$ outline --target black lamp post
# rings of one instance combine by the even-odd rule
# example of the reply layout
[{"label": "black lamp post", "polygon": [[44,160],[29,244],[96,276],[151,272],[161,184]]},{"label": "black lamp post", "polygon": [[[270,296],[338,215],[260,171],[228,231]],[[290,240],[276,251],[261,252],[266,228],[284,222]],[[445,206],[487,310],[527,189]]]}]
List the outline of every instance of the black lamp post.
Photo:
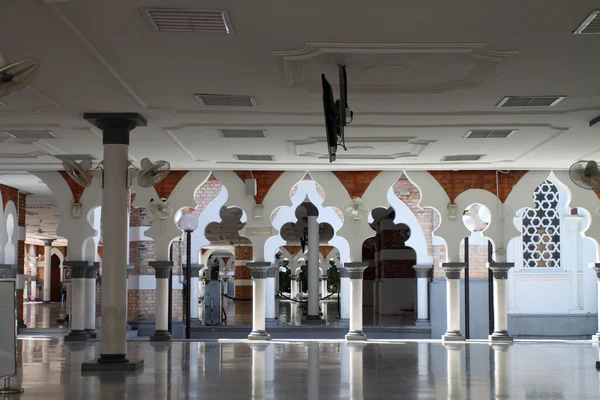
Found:
[{"label": "black lamp post", "polygon": [[186,325],[186,339],[191,339],[191,261],[191,247],[192,233],[198,226],[198,217],[193,212],[193,208],[187,213],[182,215],[179,221],[179,228],[186,233],[186,284],[185,297],[186,315],[185,319]]}]

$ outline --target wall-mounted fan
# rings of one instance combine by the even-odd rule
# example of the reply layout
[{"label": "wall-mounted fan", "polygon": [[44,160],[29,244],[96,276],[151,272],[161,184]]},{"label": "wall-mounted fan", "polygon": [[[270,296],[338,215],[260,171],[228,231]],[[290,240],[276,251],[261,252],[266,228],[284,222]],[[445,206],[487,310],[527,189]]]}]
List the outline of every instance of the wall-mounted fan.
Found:
[{"label": "wall-mounted fan", "polygon": [[41,219],[39,219],[38,227],[36,231],[37,234],[44,234],[44,232],[42,228],[42,224],[43,220]]},{"label": "wall-mounted fan", "polygon": [[600,188],[600,169],[595,161],[578,161],[571,166],[569,170],[569,176],[574,183],[580,187],[589,190],[594,190]]},{"label": "wall-mounted fan", "polygon": [[369,214],[369,209],[366,205],[361,198],[357,197],[349,200],[344,204],[343,208],[345,214],[349,216],[355,221],[365,218]]},{"label": "wall-mounted fan", "polygon": [[93,176],[91,171],[92,165],[92,159],[86,158],[79,162],[65,158],[62,162],[63,167],[69,176],[78,184],[83,187],[89,187]]},{"label": "wall-mounted fan", "polygon": [[35,78],[39,69],[40,64],[38,60],[33,58],[28,57],[10,62],[1,51],[0,53],[0,98],[2,98],[13,92],[18,90],[30,84]]},{"label": "wall-mounted fan", "polygon": [[162,220],[166,220],[169,216],[173,215],[173,210],[169,205],[166,198],[162,198],[158,201],[156,201],[152,198],[149,203],[148,207],[151,213]]},{"label": "wall-mounted fan", "polygon": [[166,161],[161,160],[153,163],[147,158],[145,158],[140,161],[141,169],[138,173],[137,182],[140,187],[151,187],[155,185],[161,181],[169,174],[170,170],[170,164]]}]

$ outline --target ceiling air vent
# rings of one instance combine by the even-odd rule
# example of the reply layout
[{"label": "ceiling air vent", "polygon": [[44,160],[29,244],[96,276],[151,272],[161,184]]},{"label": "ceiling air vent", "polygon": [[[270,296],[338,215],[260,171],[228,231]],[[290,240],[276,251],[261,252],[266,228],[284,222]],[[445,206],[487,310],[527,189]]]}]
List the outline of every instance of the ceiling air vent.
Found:
[{"label": "ceiling air vent", "polygon": [[225,34],[233,34],[232,27],[228,12],[224,10],[188,9],[164,8],[141,8],[140,11],[152,30],[159,32],[195,32]]},{"label": "ceiling air vent", "polygon": [[4,136],[9,138],[18,139],[56,139],[56,137],[51,131],[47,130],[2,130],[0,133]]},{"label": "ceiling air vent", "polygon": [[255,97],[251,96],[239,95],[208,94],[195,94],[196,99],[203,105],[208,106],[229,106],[252,107],[257,107],[258,105]]},{"label": "ceiling air vent", "polygon": [[598,18],[600,14],[600,10],[594,10],[586,19],[572,34],[600,34],[600,18]]},{"label": "ceiling air vent", "polygon": [[55,157],[61,160],[71,160],[80,161],[87,158],[93,160],[97,159],[95,157],[89,154],[63,154],[61,155],[55,155]]},{"label": "ceiling air vent", "polygon": [[500,101],[497,105],[497,107],[550,107],[554,106],[567,97],[565,96],[507,96]]},{"label": "ceiling air vent", "polygon": [[476,161],[481,159],[485,155],[447,155],[449,156],[445,156],[440,160],[442,161],[447,162],[451,162],[472,161]]},{"label": "ceiling air vent", "polygon": [[515,130],[505,129],[495,129],[491,130],[474,130],[468,131],[464,138],[473,139],[487,139],[506,138],[516,131]]},{"label": "ceiling air vent", "polygon": [[225,138],[236,138],[234,139],[243,138],[265,138],[265,130],[258,130],[236,129],[219,129],[220,135]]},{"label": "ceiling air vent", "polygon": [[234,156],[237,160],[242,161],[274,161],[274,156],[270,155],[257,155],[239,154],[234,155]]}]

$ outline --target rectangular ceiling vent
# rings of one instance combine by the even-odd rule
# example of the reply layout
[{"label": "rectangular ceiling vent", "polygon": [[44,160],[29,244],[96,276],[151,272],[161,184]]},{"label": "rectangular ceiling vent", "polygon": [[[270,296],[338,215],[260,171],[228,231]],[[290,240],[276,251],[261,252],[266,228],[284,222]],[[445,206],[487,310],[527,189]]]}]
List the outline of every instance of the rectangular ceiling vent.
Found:
[{"label": "rectangular ceiling vent", "polygon": [[507,96],[500,101],[496,106],[501,108],[508,107],[552,107],[554,106],[566,98],[566,96]]},{"label": "rectangular ceiling vent", "polygon": [[468,131],[464,138],[473,139],[489,139],[506,138],[516,131],[515,130],[507,129],[494,129],[490,130],[472,130]]},{"label": "rectangular ceiling vent", "polygon": [[93,160],[97,159],[93,156],[89,154],[63,154],[61,155],[55,155],[55,157],[61,160],[71,160],[80,161],[86,158],[91,158],[89,159]]},{"label": "rectangular ceiling vent", "polygon": [[160,8],[141,8],[140,11],[152,30],[158,32],[194,32],[224,34],[234,34],[228,12],[224,10],[194,9]]},{"label": "rectangular ceiling vent", "polygon": [[47,130],[2,130],[0,133],[4,136],[8,138],[17,139],[56,139],[56,137],[51,131]]},{"label": "rectangular ceiling vent", "polygon": [[454,162],[471,161],[475,161],[479,160],[486,155],[447,155],[449,156],[444,156],[441,160],[441,161],[448,162]]},{"label": "rectangular ceiling vent", "polygon": [[194,95],[200,104],[207,106],[224,106],[247,107],[257,107],[258,105],[255,97],[251,96],[241,95],[208,94],[196,94]]},{"label": "rectangular ceiling vent", "polygon": [[585,20],[573,33],[577,35],[580,34],[600,34],[600,20],[599,16],[600,14],[600,10],[594,10]]},{"label": "rectangular ceiling vent", "polygon": [[274,161],[274,156],[270,155],[259,155],[239,154],[234,155],[234,156],[237,160],[242,161]]},{"label": "rectangular ceiling vent", "polygon": [[245,138],[265,138],[266,136],[264,130],[260,130],[238,129],[219,129],[220,135],[225,138],[232,138],[236,139]]}]

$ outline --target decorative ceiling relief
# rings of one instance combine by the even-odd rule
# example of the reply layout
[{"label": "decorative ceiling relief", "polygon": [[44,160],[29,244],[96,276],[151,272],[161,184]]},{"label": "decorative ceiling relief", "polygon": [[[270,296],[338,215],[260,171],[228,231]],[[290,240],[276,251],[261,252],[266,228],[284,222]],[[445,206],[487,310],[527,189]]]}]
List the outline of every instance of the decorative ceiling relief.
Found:
[{"label": "decorative ceiling relief", "polygon": [[483,85],[494,77],[496,69],[500,63],[506,59],[518,54],[518,50],[496,50],[488,48],[486,44],[474,43],[381,44],[325,43],[309,43],[303,49],[292,51],[272,51],[275,73],[290,87],[301,87],[311,92],[321,92],[320,75],[324,72],[333,83],[337,83],[337,65],[346,64],[348,73],[348,90],[352,93],[428,94],[445,92],[460,89],[475,88]]},{"label": "decorative ceiling relief", "polygon": [[[338,152],[337,159],[342,160],[392,160],[402,158],[418,157],[429,144],[436,142],[436,140],[424,140],[413,137],[365,137],[363,138],[346,138],[346,146],[348,150]],[[313,157],[319,159],[329,159],[327,151],[326,138],[324,137],[310,137],[302,140],[294,141],[287,141],[290,153],[299,156]]]}]

